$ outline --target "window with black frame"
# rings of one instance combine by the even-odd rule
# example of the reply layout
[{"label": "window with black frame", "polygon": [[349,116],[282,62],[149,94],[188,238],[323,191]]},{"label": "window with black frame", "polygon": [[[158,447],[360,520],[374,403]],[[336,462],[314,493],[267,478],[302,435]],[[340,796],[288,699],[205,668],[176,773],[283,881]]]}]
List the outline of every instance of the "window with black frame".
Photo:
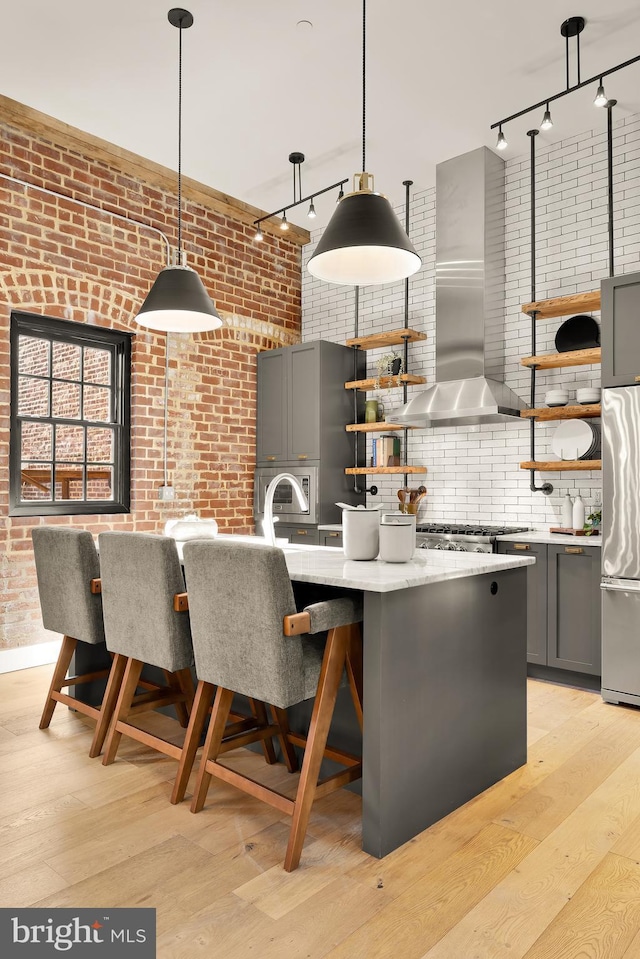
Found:
[{"label": "window with black frame", "polygon": [[10,447],[10,516],[26,516],[130,512],[130,414],[131,334],[81,323],[14,311],[11,315],[11,424]]}]

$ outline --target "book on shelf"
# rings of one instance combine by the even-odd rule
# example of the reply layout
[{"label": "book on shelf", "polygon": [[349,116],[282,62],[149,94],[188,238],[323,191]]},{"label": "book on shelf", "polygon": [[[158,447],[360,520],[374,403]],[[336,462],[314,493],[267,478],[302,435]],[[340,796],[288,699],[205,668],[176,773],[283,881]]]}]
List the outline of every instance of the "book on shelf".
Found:
[{"label": "book on shelf", "polygon": [[400,466],[400,438],[396,436],[383,434],[373,440],[372,447],[372,460],[371,465],[375,467]]}]

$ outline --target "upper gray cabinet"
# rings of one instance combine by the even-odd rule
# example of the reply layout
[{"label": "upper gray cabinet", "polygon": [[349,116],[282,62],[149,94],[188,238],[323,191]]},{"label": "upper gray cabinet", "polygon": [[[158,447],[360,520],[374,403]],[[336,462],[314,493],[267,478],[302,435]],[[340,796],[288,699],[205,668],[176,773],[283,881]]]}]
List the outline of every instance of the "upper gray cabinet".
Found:
[{"label": "upper gray cabinet", "polygon": [[640,384],[640,273],[633,273],[602,280],[601,321],[602,373],[602,387],[613,387]]},{"label": "upper gray cabinet", "polygon": [[277,349],[258,354],[258,391],[257,414],[257,462],[274,462],[286,459],[287,449],[287,405],[288,359],[287,350]]},{"label": "upper gray cabinet", "polygon": [[[345,467],[353,457],[352,442],[344,427],[354,420],[353,396],[344,389],[344,383],[355,378],[363,372],[365,360],[361,354],[347,347],[326,341],[314,341],[258,354],[257,437],[257,461],[259,465],[277,464],[294,465],[308,461]],[[356,400],[362,407],[364,400],[359,394]]]}]

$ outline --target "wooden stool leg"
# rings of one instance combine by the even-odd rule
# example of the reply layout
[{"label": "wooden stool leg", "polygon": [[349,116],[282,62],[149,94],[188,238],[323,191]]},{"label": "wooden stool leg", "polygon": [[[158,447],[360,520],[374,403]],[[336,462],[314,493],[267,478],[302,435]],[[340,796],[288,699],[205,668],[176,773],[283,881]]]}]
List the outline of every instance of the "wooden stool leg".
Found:
[{"label": "wooden stool leg", "polygon": [[[250,699],[249,701],[252,713],[256,720],[258,725],[263,727],[268,725],[268,719],[265,704],[259,700]],[[272,738],[261,740],[261,742],[266,764],[276,764],[276,756]]]},{"label": "wooden stool leg", "polygon": [[290,872],[298,867],[317,783],[346,656],[350,633],[350,627],[339,627],[329,631],[304,755],[302,769],[294,806],[293,818],[284,866],[286,872]]},{"label": "wooden stool leg", "polygon": [[183,746],[177,774],[170,800],[172,804],[180,803],[184,798],[188,782],[206,718],[212,701],[215,687],[211,684],[199,681],[190,716],[189,724]]},{"label": "wooden stool leg", "polygon": [[119,721],[125,720],[129,713],[134,697],[143,666],[141,661],[128,658],[125,669],[124,676],[106,743],[105,752],[102,762],[105,766],[114,762],[122,734],[117,727]]},{"label": "wooden stool leg", "polygon": [[115,654],[112,663],[102,703],[89,754],[92,759],[99,756],[105,740],[114,711],[121,687],[125,669],[127,658],[121,654]]},{"label": "wooden stool leg", "polygon": [[63,681],[65,680],[72,656],[77,645],[77,640],[71,637],[64,635],[59,655],[54,671],[49,689],[47,698],[41,718],[39,726],[40,729],[48,728],[54,711],[58,701],[52,698],[52,693],[61,691]]},{"label": "wooden stool leg", "polygon": [[361,629],[359,624],[353,624],[350,628],[350,636],[347,650],[346,669],[352,697],[360,729],[363,730],[363,650]]},{"label": "wooden stool leg", "polygon": [[[176,711],[177,718],[182,728],[187,728],[189,721],[189,713],[184,701],[180,700],[173,705]],[[183,692],[177,673],[173,673],[167,669],[163,671],[167,685],[179,695]]]},{"label": "wooden stool leg", "polygon": [[297,771],[299,767],[297,755],[288,737],[290,730],[288,722],[288,718],[286,710],[272,705],[271,708],[275,723],[279,726],[279,732],[278,737],[288,772],[292,773]]},{"label": "wooden stool leg", "polygon": [[208,731],[203,751],[195,790],[190,808],[193,813],[199,812],[203,808],[212,775],[206,770],[209,759],[216,759],[219,751],[233,698],[233,691],[218,686],[216,694]]}]

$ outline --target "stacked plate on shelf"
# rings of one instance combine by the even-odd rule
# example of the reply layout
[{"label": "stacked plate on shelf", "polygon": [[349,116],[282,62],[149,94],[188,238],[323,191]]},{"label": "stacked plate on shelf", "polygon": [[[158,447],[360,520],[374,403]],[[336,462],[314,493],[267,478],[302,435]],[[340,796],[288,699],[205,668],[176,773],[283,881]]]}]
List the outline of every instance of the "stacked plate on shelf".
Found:
[{"label": "stacked plate on shelf", "polygon": [[570,419],[562,422],[556,427],[551,443],[551,448],[554,454],[561,460],[572,460],[597,458],[596,454],[600,447],[600,426],[589,421],[578,419]]}]

